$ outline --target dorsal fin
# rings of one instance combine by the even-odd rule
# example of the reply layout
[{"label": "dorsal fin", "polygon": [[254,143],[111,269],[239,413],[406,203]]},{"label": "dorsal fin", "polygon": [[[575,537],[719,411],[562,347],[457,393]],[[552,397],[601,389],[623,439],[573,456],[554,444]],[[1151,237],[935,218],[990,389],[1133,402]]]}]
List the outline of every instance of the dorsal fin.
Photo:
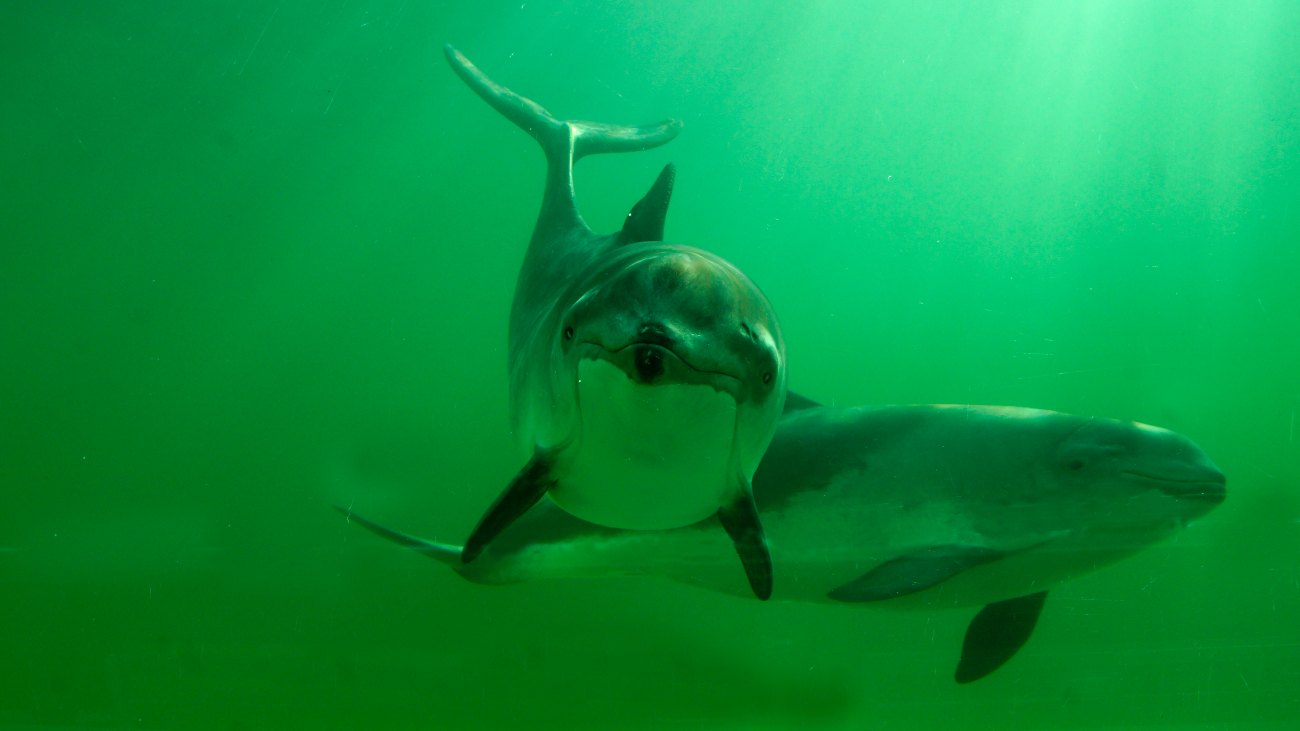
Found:
[{"label": "dorsal fin", "polygon": [[816,408],[820,408],[821,404],[791,391],[787,391],[785,404],[783,409],[782,416],[796,411]]},{"label": "dorsal fin", "polygon": [[670,162],[664,168],[648,192],[629,212],[619,236],[618,242],[619,246],[643,242],[654,242],[663,241],[665,221],[675,179],[675,166]]},{"label": "dorsal fin", "polygon": [[451,45],[444,46],[446,57],[453,70],[474,92],[500,113],[536,139],[546,155],[548,170],[542,206],[538,220],[538,229],[588,231],[577,209],[572,184],[572,164],[583,156],[592,154],[639,151],[659,146],[673,139],[681,131],[682,123],[674,118],[645,126],[622,126],[574,120],[558,120],[541,106],[492,81]]}]

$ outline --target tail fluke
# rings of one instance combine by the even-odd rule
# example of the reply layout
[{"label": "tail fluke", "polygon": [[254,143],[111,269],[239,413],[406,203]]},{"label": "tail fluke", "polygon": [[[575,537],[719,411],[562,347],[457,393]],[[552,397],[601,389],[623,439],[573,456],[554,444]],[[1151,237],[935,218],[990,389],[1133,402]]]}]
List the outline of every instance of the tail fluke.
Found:
[{"label": "tail fluke", "polygon": [[454,568],[459,568],[461,561],[461,547],[427,541],[386,528],[363,518],[353,513],[348,509],[335,505],[334,509],[346,516],[350,522],[355,522],[362,527],[385,539],[428,556]]},{"label": "tail fluke", "polygon": [[492,81],[451,45],[444,46],[446,57],[453,70],[474,92],[505,117],[535,138],[544,150],[548,163],[548,175],[540,223],[577,225],[581,223],[573,197],[571,167],[579,159],[590,154],[640,151],[660,146],[672,140],[682,129],[680,120],[670,119],[644,126],[621,126],[575,120],[558,120],[538,104]]},{"label": "tail fluke", "polygon": [[460,78],[493,108],[537,139],[550,158],[554,153],[567,160],[571,151],[573,162],[588,154],[631,152],[654,148],[670,141],[680,132],[683,123],[672,118],[644,126],[621,126],[574,120],[558,120],[538,104],[492,81],[451,45],[447,44],[444,50],[449,63]]}]

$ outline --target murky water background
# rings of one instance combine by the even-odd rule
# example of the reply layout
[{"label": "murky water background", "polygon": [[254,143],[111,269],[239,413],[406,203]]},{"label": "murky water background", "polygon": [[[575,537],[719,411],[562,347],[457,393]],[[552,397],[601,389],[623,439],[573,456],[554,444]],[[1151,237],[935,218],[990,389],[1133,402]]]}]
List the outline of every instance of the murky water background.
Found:
[{"label": "murky water background", "polygon": [[[1300,297],[1300,9],[1292,2],[678,2],[423,3],[406,0],[214,0],[191,3],[10,2],[0,37],[0,728],[85,726],[196,729],[563,727],[1001,729],[1110,728],[1285,729],[1300,721]],[[507,429],[504,343],[508,302],[540,194],[544,162],[534,143],[466,90],[440,57],[449,40],[494,78],[565,116],[628,124],[681,117],[683,135],[657,151],[586,159],[578,168],[579,203],[594,229],[613,230],[669,159],[679,171],[667,238],[713,250],[746,270],[773,300],[787,333],[792,390],[834,404],[961,402],[1030,406],[1151,422],[1192,436],[1229,475],[1229,501],[1176,540],[1054,592],[1030,643],[1000,672],[967,687],[950,679],[971,610],[904,614],[851,606],[764,605],[646,579],[482,587],[348,525],[328,507],[335,501],[425,537],[459,541],[519,465]]]}]

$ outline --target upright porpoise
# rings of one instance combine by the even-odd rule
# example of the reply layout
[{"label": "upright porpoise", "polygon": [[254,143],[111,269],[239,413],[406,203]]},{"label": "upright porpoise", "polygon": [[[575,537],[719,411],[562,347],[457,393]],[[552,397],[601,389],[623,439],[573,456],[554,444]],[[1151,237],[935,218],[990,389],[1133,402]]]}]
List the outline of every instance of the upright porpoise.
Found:
[{"label": "upright porpoise", "polygon": [[[1171,431],[1136,423],[1012,407],[922,405],[823,409],[791,393],[790,406],[753,480],[753,492],[771,543],[778,599],[932,609],[984,605],[968,627],[955,679],[963,684],[985,676],[1009,660],[1031,635],[1049,589],[1060,583],[1117,561],[1173,533],[1224,500],[1226,478],[1191,440]],[[573,518],[546,500],[506,531],[474,565],[462,565],[458,547],[418,539],[349,515],[374,533],[444,562],[469,581],[505,585],[539,578],[652,575],[744,597],[741,573],[715,556],[728,540],[714,518],[674,531],[632,532],[601,527]]]},{"label": "upright porpoise", "polygon": [[692,247],[662,243],[663,227],[674,178],[673,166],[666,166],[646,196],[630,212],[621,231],[597,236],[581,219],[573,196],[572,164],[587,154],[644,150],[671,141],[682,127],[676,119],[638,128],[557,119],[540,106],[496,84],[448,44],[445,49],[450,66],[473,91],[540,143],[548,166],[541,210],[519,275],[510,316],[508,357],[512,430],[529,459],[473,530],[459,558],[469,564],[503,531],[547,494],[562,509],[593,524],[623,529],[665,529],[689,525],[716,514],[732,540],[755,596],[766,600],[773,590],[771,561],[749,482],[776,428],[785,398],[786,369],[783,338],[770,303],[748,277],[721,258]]}]

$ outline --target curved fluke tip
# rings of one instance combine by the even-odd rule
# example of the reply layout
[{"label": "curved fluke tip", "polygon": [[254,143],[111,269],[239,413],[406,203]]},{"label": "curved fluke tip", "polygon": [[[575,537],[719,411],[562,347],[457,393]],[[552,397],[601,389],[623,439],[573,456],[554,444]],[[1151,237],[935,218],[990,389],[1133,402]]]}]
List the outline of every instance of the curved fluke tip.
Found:
[{"label": "curved fluke tip", "polygon": [[461,561],[461,549],[457,547],[424,540],[390,529],[372,522],[354,513],[348,508],[344,508],[338,505],[332,505],[334,509],[345,516],[349,522],[354,522],[369,531],[387,540],[435,559],[445,564],[452,565]]},{"label": "curved fluke tip", "polygon": [[554,138],[564,125],[538,104],[494,82],[449,43],[444,46],[446,58],[455,73],[479,96],[501,114],[534,137],[546,148],[555,144]]},{"label": "curved fluke tip", "polygon": [[683,128],[683,123],[676,119],[667,119],[653,124],[634,126],[623,126],[573,120],[568,121],[574,130],[574,160],[592,154],[612,153],[641,151],[658,147],[674,139]]}]

